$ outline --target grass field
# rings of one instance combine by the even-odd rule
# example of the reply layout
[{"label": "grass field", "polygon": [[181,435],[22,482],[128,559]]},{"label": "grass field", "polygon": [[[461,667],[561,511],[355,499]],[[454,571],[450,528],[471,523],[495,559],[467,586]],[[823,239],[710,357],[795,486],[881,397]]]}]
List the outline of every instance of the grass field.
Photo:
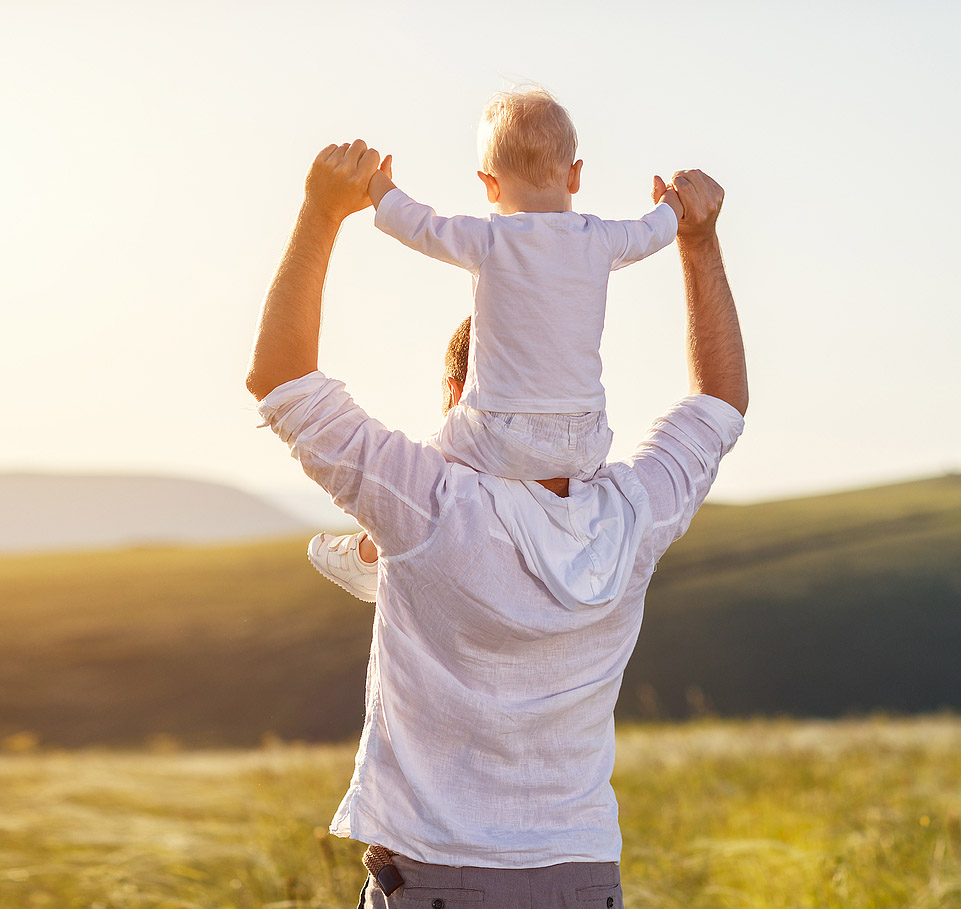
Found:
[{"label": "grass field", "polygon": [[[953,909],[961,906],[961,718],[947,717],[824,722],[714,721],[621,728],[615,777],[625,841],[622,866],[626,905],[635,909],[831,909]],[[362,878],[359,846],[321,833],[348,783],[354,745],[313,747],[281,745],[246,751],[156,752],[35,752],[27,739],[9,739],[6,747],[23,751],[0,756],[0,907],[70,909],[281,909],[285,907],[354,907]]]}]

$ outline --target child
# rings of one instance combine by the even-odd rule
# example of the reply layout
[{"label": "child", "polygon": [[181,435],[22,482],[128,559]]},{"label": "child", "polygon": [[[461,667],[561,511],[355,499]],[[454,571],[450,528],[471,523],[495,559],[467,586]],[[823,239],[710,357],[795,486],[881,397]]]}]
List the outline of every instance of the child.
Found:
[{"label": "child", "polygon": [[[673,242],[683,210],[675,191],[656,181],[656,209],[637,221],[609,221],[571,211],[571,196],[578,191],[582,161],[575,160],[576,134],[568,113],[546,91],[537,90],[497,94],[486,106],[479,133],[480,177],[496,210],[487,218],[437,216],[432,209],[413,200],[394,185],[387,170],[379,170],[370,181],[369,194],[376,210],[375,225],[415,250],[469,270],[474,278],[474,300],[467,376],[459,406],[450,409],[434,442],[448,459],[497,476],[525,480],[558,478],[589,479],[606,460],[612,438],[606,420],[599,351],[609,272],[639,260]],[[373,545],[363,533],[347,539],[320,535],[311,541],[311,561],[326,575],[345,587],[344,572],[374,571],[376,565],[360,557],[359,544]]]}]

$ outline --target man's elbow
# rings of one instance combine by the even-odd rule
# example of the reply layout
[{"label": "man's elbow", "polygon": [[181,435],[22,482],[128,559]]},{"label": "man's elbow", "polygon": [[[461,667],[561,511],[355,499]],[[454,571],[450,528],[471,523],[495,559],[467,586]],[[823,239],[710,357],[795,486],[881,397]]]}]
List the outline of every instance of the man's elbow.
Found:
[{"label": "man's elbow", "polygon": [[265,379],[261,373],[256,369],[252,367],[247,371],[246,382],[246,388],[255,398],[258,402],[263,400],[274,388],[275,386]]},{"label": "man's elbow", "polygon": [[749,392],[746,380],[736,391],[732,391],[726,399],[743,417],[746,415],[749,403]]},{"label": "man's elbow", "polygon": [[736,402],[731,402],[733,407],[738,410],[742,417],[746,416],[749,403],[749,397],[746,387],[743,394]]},{"label": "man's elbow", "polygon": [[744,417],[748,408],[749,398],[747,382],[734,384],[726,383],[720,384],[704,382],[695,382],[691,388],[691,394],[706,394],[724,401],[737,410]]},{"label": "man's elbow", "polygon": [[253,364],[249,367],[246,379],[246,387],[257,400],[261,401],[277,388],[296,379],[304,377],[315,371],[317,367],[304,364],[299,368],[291,368],[289,364],[278,364],[277,368],[265,369]]}]

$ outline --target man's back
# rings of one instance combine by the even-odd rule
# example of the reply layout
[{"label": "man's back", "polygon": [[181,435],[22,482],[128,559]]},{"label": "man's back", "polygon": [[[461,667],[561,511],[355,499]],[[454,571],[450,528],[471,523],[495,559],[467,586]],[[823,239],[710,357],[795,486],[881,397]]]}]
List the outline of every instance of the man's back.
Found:
[{"label": "man's back", "polygon": [[644,595],[658,557],[685,528],[708,490],[721,457],[741,431],[741,416],[728,405],[707,396],[688,397],[656,426],[631,460],[606,466],[591,483],[571,482],[570,497],[561,499],[536,484],[502,480],[447,463],[437,450],[388,431],[353,404],[340,383],[315,374],[285,385],[263,401],[262,411],[312,476],[367,528],[380,550],[380,578],[368,681],[366,722],[351,787],[330,829],[336,833],[383,845],[426,863],[491,867],[536,867],[570,861],[616,861],[621,851],[616,802],[609,782],[614,761],[613,712],[623,672],[640,628]]}]

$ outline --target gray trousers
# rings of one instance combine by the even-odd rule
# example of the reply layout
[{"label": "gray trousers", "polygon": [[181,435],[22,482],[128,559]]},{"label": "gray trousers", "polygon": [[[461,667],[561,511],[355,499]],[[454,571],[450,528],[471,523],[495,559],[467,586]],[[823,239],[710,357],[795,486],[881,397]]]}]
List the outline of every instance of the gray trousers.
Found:
[{"label": "gray trousers", "polygon": [[421,863],[396,854],[392,860],[406,883],[387,898],[374,879],[369,877],[362,893],[358,909],[616,909],[624,909],[618,863],[566,863],[532,869],[462,868]]}]

